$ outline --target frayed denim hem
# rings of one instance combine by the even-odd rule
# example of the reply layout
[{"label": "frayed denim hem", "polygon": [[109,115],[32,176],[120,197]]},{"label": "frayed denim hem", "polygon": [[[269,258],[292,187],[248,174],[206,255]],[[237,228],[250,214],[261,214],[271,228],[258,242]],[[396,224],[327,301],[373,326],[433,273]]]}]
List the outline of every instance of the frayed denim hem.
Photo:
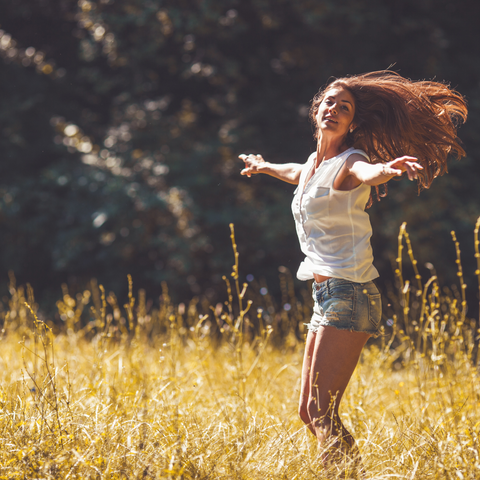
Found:
[{"label": "frayed denim hem", "polygon": [[320,326],[327,327],[332,327],[337,329],[338,330],[344,330],[359,333],[366,333],[370,335],[375,338],[379,337],[380,335],[380,331],[378,330],[373,331],[363,330],[356,330],[352,328],[336,326],[337,325],[328,324],[330,323],[324,324],[320,323],[320,324],[314,326],[309,323],[304,323],[304,324],[307,328],[308,331],[314,333],[318,333],[319,328]]}]

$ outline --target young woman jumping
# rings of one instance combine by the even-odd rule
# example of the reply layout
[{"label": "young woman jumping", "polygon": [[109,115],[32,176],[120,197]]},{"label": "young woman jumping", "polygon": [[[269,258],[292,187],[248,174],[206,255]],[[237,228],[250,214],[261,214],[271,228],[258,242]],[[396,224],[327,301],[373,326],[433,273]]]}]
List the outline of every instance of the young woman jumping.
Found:
[{"label": "young woman jumping", "polygon": [[379,194],[379,186],[406,172],[410,180],[417,180],[420,188],[428,188],[434,178],[446,172],[447,155],[452,154],[460,158],[465,155],[457,136],[457,125],[466,121],[467,110],[464,98],[445,84],[427,81],[411,81],[391,71],[380,71],[335,80],[317,94],[312,102],[310,117],[316,128],[317,149],[304,164],[276,164],[265,161],[261,155],[239,155],[244,162],[243,175],[263,173],[298,186],[294,195],[292,208],[301,249],[305,256],[296,276],[301,280],[313,279],[314,310],[308,328],[302,374],[299,415],[317,439],[325,460],[335,458],[335,452],[355,452],[355,440],[342,423],[339,414],[340,402],[359,359],[362,349],[370,336],[378,334],[382,312],[380,295],[373,281],[379,275],[374,266],[370,239],[372,232],[369,217],[365,210]]}]

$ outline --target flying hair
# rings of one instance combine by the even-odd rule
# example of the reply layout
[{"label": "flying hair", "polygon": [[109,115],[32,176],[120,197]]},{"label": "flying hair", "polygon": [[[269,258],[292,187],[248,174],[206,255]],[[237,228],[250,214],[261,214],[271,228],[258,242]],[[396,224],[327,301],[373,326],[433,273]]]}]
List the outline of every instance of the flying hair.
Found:
[{"label": "flying hair", "polygon": [[[405,155],[416,156],[423,169],[418,174],[418,190],[429,188],[434,178],[447,172],[447,157],[451,155],[459,159],[466,155],[457,135],[457,127],[467,120],[467,106],[464,97],[446,84],[433,81],[412,81],[390,70],[385,70],[336,79],[318,92],[312,101],[310,112],[310,118],[316,126],[315,119],[319,106],[328,90],[338,87],[343,87],[351,93],[355,100],[355,114],[353,122],[356,128],[345,136],[345,146],[359,148],[366,152],[373,163],[385,163]],[[377,199],[387,194],[375,187]],[[368,206],[372,204],[372,194]],[[315,137],[319,134],[317,126]]]}]

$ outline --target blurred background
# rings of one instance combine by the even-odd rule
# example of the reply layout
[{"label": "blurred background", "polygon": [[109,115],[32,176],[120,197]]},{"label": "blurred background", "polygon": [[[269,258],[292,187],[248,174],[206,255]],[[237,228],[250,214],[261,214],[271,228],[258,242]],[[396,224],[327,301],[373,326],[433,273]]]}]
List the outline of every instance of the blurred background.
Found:
[{"label": "blurred background", "polygon": [[42,307],[52,309],[64,283],[75,293],[94,278],[121,297],[128,290],[127,273],[132,275],[135,287],[145,289],[149,298],[157,298],[165,281],[175,302],[202,295],[212,302],[225,299],[224,274],[229,275],[233,261],[228,224],[234,222],[240,258],[240,279],[256,282],[275,297],[279,290],[278,271],[295,273],[301,258],[290,210],[293,187],[262,175],[251,179],[240,176],[239,153],[260,153],[269,161],[303,163],[316,146],[307,116],[311,97],[332,77],[390,68],[409,78],[445,81],[465,95],[469,105],[469,120],[459,133],[469,157],[450,163],[449,174],[436,180],[430,189],[418,196],[416,186],[404,179],[390,184],[388,196],[369,210],[374,230],[373,247],[385,290],[392,284],[399,226],[406,221],[422,276],[438,273],[442,285],[456,285],[455,249],[450,232],[454,229],[460,242],[471,307],[478,308],[472,229],[479,214],[480,98],[480,2],[472,0],[25,0],[18,2],[0,1],[0,294],[7,295],[10,271],[20,284],[30,282]]}]

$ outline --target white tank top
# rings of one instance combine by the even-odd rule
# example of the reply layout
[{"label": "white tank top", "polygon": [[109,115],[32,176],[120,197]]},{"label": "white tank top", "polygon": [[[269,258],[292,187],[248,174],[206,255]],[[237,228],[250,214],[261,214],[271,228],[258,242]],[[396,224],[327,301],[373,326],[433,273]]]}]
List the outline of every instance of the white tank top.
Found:
[{"label": "white tank top", "polygon": [[332,185],[339,171],[349,156],[355,153],[361,154],[369,160],[368,155],[361,150],[350,148],[337,156],[323,161],[305,186],[305,179],[312,169],[316,158],[316,152],[311,155],[302,171],[298,186],[294,193],[292,208],[301,249],[306,257],[298,269],[297,276],[300,280],[312,279],[314,273],[325,276],[340,278],[359,283],[365,283],[379,276],[373,264],[373,256],[370,240],[372,230],[369,217],[365,210],[370,193],[370,186],[362,183],[352,190],[346,191],[335,190]]}]

